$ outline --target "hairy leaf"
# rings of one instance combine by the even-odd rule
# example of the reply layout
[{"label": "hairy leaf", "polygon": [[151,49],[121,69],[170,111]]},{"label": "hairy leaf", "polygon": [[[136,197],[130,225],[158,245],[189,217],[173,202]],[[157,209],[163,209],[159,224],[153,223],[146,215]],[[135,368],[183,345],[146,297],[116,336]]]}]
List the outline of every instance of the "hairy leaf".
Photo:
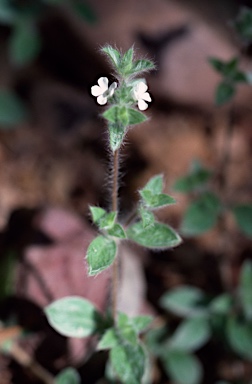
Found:
[{"label": "hairy leaf", "polygon": [[65,336],[71,337],[75,337],[80,338],[88,336],[92,334],[97,330],[100,317],[100,315],[92,303],[87,300],[80,297],[74,296],[70,296],[58,300],[54,302],[45,308],[45,312],[48,320],[51,326],[61,334]]},{"label": "hairy leaf", "polygon": [[109,267],[113,262],[116,256],[116,250],[117,250],[115,241],[107,238],[103,236],[97,236],[91,243],[88,248],[87,253],[87,258],[89,269],[89,275],[95,275],[101,272]]},{"label": "hairy leaf", "polygon": [[172,228],[167,225],[161,223],[155,222],[150,227],[144,227],[143,222],[137,222],[130,227],[127,231],[128,238],[141,245],[148,248],[155,249],[165,249],[173,247],[179,245],[182,241],[180,237]]}]

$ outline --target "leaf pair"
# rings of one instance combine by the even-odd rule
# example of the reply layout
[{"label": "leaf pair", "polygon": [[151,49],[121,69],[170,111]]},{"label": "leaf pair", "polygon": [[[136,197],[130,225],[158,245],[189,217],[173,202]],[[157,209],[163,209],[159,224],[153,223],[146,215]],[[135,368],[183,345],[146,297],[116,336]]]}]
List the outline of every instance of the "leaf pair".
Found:
[{"label": "leaf pair", "polygon": [[109,45],[108,45],[101,49],[108,57],[115,68],[118,74],[125,78],[131,76],[136,76],[147,71],[149,71],[155,68],[155,65],[151,61],[147,60],[134,60],[134,50],[132,46],[125,54],[122,54],[117,50]]},{"label": "leaf pair", "polygon": [[214,58],[210,58],[209,61],[213,68],[223,76],[223,81],[218,85],[215,96],[215,101],[217,105],[221,105],[231,100],[235,94],[236,90],[236,85],[239,83],[247,83],[248,81],[247,75],[238,68],[239,61],[236,57],[227,62]]},{"label": "leaf pair", "polygon": [[138,384],[142,382],[142,378],[144,374],[146,366],[146,353],[138,337],[139,332],[143,331],[153,319],[149,316],[140,316],[130,319],[125,314],[119,313],[117,323],[115,327],[107,329],[100,341],[98,345],[99,350],[110,349],[110,363],[116,379],[118,377],[123,384]]}]

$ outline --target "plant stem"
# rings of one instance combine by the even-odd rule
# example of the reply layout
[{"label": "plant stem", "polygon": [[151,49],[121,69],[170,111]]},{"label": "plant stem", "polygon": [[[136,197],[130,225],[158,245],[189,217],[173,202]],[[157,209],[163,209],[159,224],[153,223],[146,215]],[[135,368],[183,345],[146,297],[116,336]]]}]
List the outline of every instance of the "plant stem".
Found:
[{"label": "plant stem", "polygon": [[[119,164],[119,149],[117,149],[113,154],[113,177],[112,198],[112,210],[117,212],[118,208],[118,186]],[[112,313],[114,321],[115,322],[116,322],[117,312],[117,302],[118,280],[118,257],[116,257],[114,263],[113,262],[112,283]]]}]

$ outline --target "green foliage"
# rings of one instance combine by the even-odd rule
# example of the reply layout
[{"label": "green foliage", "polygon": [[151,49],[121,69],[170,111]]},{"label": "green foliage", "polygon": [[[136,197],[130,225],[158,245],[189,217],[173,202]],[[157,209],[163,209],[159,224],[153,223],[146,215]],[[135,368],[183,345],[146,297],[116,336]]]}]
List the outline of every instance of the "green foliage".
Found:
[{"label": "green foliage", "polygon": [[153,213],[141,206],[140,205],[139,211],[142,222],[143,227],[146,228],[153,225],[155,222],[155,215],[154,217]]},{"label": "green foliage", "polygon": [[233,24],[236,31],[240,37],[245,43],[245,44],[249,44],[252,40],[252,12],[251,8],[243,7],[240,11],[237,18]]},{"label": "green foliage", "polygon": [[127,233],[127,237],[138,244],[151,249],[166,249],[174,247],[180,244],[182,240],[178,234],[169,226],[155,221],[152,225],[147,227],[146,228],[141,221],[134,224],[128,228]]},{"label": "green foliage", "polygon": [[231,316],[227,321],[227,329],[226,331],[228,340],[232,349],[239,355],[244,358],[248,360],[252,361],[252,351],[251,347],[252,343],[252,322],[248,323],[241,319],[235,316]]},{"label": "green foliage", "polygon": [[98,349],[110,349],[110,362],[115,375],[119,378],[122,383],[129,384],[138,384],[142,382],[142,378],[144,374],[146,362],[146,356],[142,345],[138,337],[138,332],[144,328],[150,323],[150,319],[146,317],[139,317],[134,319],[130,319],[124,314],[120,313],[118,316],[118,321],[115,327],[107,330],[102,337],[98,346]]},{"label": "green foliage", "polygon": [[249,237],[252,237],[252,204],[238,204],[240,205],[236,205],[233,209],[233,213],[237,224],[239,228],[243,233]]},{"label": "green foliage", "polygon": [[211,335],[211,329],[210,331],[209,321],[207,317],[199,316],[201,317],[193,317],[185,320],[179,325],[169,341],[169,348],[185,351],[192,352],[198,349],[204,345],[209,339]]},{"label": "green foliage", "polygon": [[175,383],[180,384],[200,384],[203,374],[202,366],[197,358],[193,355],[184,351],[176,350],[168,350],[162,357],[162,361],[167,373]]},{"label": "green foliage", "polygon": [[27,117],[27,111],[22,101],[13,93],[11,91],[2,89],[1,91],[0,89],[0,120],[1,128],[10,128],[15,125],[23,122]]},{"label": "green foliage", "polygon": [[88,248],[86,257],[88,264],[88,272],[90,276],[95,275],[101,272],[109,267],[113,263],[116,256],[117,247],[115,241],[111,239],[104,236],[100,235],[93,240],[90,244]]},{"label": "green foliage", "polygon": [[81,379],[78,372],[75,369],[71,368],[67,368],[65,369],[59,373],[55,379],[55,384],[79,384],[81,383]]},{"label": "green foliage", "polygon": [[127,78],[131,78],[140,75],[145,72],[155,69],[155,65],[152,61],[143,59],[139,60],[134,60],[134,48],[132,47],[127,51],[123,54],[114,48],[109,45],[102,48],[102,52],[107,55],[111,63],[118,73],[119,77]]},{"label": "green foliage", "polygon": [[206,192],[201,194],[199,198],[190,204],[186,211],[182,221],[181,230],[183,234],[189,236],[193,236],[201,234],[213,228],[217,221],[221,208],[221,204],[217,196],[210,192]]},{"label": "green foliage", "polygon": [[58,300],[54,302],[45,308],[45,312],[48,320],[51,326],[61,334],[65,336],[72,337],[82,338],[93,334],[98,331],[101,320],[101,316],[92,303],[87,300],[80,297],[74,296],[70,296]]},{"label": "green foliage", "polygon": [[13,29],[9,44],[10,59],[12,63],[16,66],[22,66],[27,65],[34,61],[37,57],[41,49],[41,45],[42,45],[40,36],[32,20],[25,18],[19,20],[15,25]]},{"label": "green foliage", "polygon": [[132,108],[131,108],[124,106],[114,105],[108,109],[103,113],[103,117],[109,121],[110,122],[116,124],[120,123],[119,124],[124,127],[141,123],[147,120],[146,116],[142,113]]},{"label": "green foliage", "polygon": [[240,276],[239,293],[239,297],[241,302],[242,308],[247,320],[248,320],[252,321],[252,262],[247,260],[248,261],[245,261],[242,267]]},{"label": "green foliage", "polygon": [[232,311],[233,304],[233,300],[231,295],[227,293],[225,293],[218,296],[211,301],[209,307],[210,312],[211,312],[214,314],[220,315],[224,315],[228,314],[231,309]]},{"label": "green foliage", "polygon": [[215,101],[218,106],[222,105],[230,101],[231,101],[235,94],[236,90],[233,84],[231,84],[225,81],[222,81],[217,87],[215,97]]},{"label": "green foliage", "polygon": [[160,302],[161,306],[165,309],[170,311],[180,316],[192,316],[196,315],[201,314],[204,309],[201,305],[202,302],[205,297],[204,293],[199,289],[194,287],[186,286],[182,286],[174,289],[166,293],[161,297]]},{"label": "green foliage", "polygon": [[176,180],[176,181],[173,186],[173,189],[178,192],[187,193],[194,192],[200,190],[206,186],[211,178],[212,174],[212,172],[198,164],[193,163],[195,164],[194,165],[191,170],[188,174]]},{"label": "green foliage", "polygon": [[234,97],[236,90],[236,85],[240,83],[248,83],[247,75],[238,68],[239,62],[237,56],[228,61],[224,61],[214,58],[209,58],[209,62],[216,71],[223,77],[223,81],[218,85],[215,96],[215,101],[217,105],[221,105],[226,103],[230,101]]},{"label": "green foliage", "polygon": [[167,205],[173,204],[175,203],[175,199],[170,196],[166,194],[162,193],[163,185],[163,175],[157,175],[150,179],[150,180],[143,189],[139,191],[140,194],[143,200],[143,204],[149,209],[154,209],[166,206]]}]

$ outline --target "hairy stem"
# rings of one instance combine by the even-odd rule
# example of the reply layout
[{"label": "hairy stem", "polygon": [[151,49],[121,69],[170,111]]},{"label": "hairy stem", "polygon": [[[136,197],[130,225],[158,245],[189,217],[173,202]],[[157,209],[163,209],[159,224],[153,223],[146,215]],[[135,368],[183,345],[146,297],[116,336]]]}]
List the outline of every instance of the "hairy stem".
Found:
[{"label": "hairy stem", "polygon": [[[118,208],[118,186],[119,164],[119,149],[113,153],[113,176],[112,197],[112,210],[117,212]],[[117,307],[118,275],[118,259],[116,256],[114,263],[113,262],[112,283],[112,313],[114,321],[115,322],[116,322],[117,312]]]}]

